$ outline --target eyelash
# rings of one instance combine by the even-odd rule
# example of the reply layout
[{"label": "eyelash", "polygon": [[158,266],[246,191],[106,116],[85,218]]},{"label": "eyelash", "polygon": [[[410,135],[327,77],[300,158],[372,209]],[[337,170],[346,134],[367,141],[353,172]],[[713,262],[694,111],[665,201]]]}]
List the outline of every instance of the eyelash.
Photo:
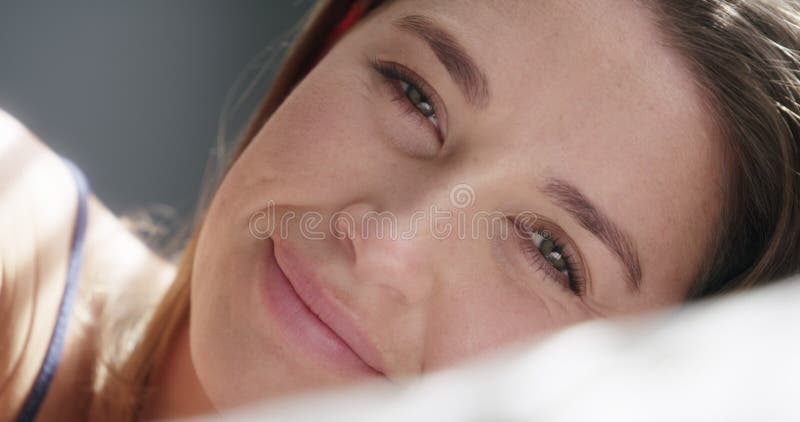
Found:
[{"label": "eyelash", "polygon": [[[539,228],[528,227],[515,219],[514,224],[520,234],[521,240],[521,247],[530,260],[535,269],[543,271],[547,277],[566,289],[578,296],[582,296],[585,292],[585,280],[580,269],[580,265],[576,262],[572,254],[566,252],[561,241],[553,235],[551,231]],[[540,244],[539,246],[533,236],[539,236],[544,240],[550,240],[555,246],[554,250],[566,261],[566,274],[555,267],[545,256],[540,249]]]},{"label": "eyelash", "polygon": [[[417,123],[429,125],[435,132],[441,144],[443,139],[438,110],[440,109],[436,103],[432,88],[414,72],[404,66],[394,62],[383,61],[375,58],[371,58],[370,63],[374,70],[384,77],[396,94],[392,101],[397,103],[402,109],[405,115],[413,117]],[[414,105],[409,97],[409,89],[415,90],[421,94],[420,102],[428,104],[431,108],[432,114],[430,117],[423,114],[421,110]],[[407,87],[403,87],[399,83],[407,84]]]}]

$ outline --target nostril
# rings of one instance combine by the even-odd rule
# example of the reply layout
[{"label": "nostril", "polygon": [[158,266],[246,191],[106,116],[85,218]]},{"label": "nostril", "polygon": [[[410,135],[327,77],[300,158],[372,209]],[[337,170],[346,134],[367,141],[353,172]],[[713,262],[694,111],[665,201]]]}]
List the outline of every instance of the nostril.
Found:
[{"label": "nostril", "polygon": [[349,218],[346,213],[340,212],[333,215],[335,233],[338,238],[352,238],[352,233],[354,229],[354,223],[351,215]]},{"label": "nostril", "polygon": [[331,217],[332,221],[331,225],[335,236],[341,243],[347,247],[351,255],[351,259],[355,262],[362,251],[368,238],[371,237],[369,224],[373,221],[380,221],[374,216],[378,216],[375,205],[363,202],[355,202],[336,212]]},{"label": "nostril", "polygon": [[399,235],[401,224],[406,224],[406,214],[400,214],[374,203],[360,201],[351,203],[330,215],[330,229],[337,240],[339,250],[342,257],[349,255],[348,269],[354,279],[364,284],[383,287],[380,298],[387,303],[409,305],[423,301],[429,293],[432,283],[429,264],[431,248],[425,241],[425,236],[415,236],[409,240]]},{"label": "nostril", "polygon": [[353,243],[355,238],[355,222],[352,215],[349,215],[345,213],[336,213],[333,217],[334,221],[332,226],[334,230],[333,235],[338,239],[349,255],[351,260],[355,261],[355,248]]}]

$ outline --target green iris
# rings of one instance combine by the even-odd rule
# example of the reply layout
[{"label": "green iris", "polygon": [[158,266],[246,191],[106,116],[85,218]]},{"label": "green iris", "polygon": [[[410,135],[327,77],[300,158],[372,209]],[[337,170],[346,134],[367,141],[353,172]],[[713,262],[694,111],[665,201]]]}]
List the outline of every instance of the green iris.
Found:
[{"label": "green iris", "polygon": [[427,100],[418,89],[413,86],[407,83],[405,91],[408,98],[411,102],[423,115],[427,117],[431,117],[434,113],[434,109],[427,101]]},{"label": "green iris", "polygon": [[565,271],[567,268],[567,263],[562,254],[557,250],[555,242],[549,239],[545,239],[540,243],[539,249],[542,254],[548,261],[552,265],[559,271]]}]

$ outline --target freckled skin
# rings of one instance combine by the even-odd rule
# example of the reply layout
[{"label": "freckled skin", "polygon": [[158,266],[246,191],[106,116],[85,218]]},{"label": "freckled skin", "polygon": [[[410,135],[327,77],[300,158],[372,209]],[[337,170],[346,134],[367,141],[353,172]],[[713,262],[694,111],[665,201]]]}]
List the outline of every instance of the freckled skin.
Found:
[{"label": "freckled skin", "polygon": [[[633,2],[614,1],[469,2],[408,0],[394,3],[347,34],[282,104],[227,174],[210,207],[199,242],[193,271],[190,353],[200,383],[215,408],[355,381],[325,368],[283,342],[258,297],[258,267],[268,243],[250,234],[248,220],[273,200],[277,216],[314,211],[325,217],[340,211],[358,217],[370,212],[389,212],[406,228],[416,212],[437,208],[469,217],[480,211],[533,212],[551,220],[580,253],[587,284],[585,297],[578,297],[545,274],[516,239],[441,237],[423,223],[410,239],[365,238],[312,240],[303,236],[295,224],[283,241],[302,253],[328,290],[357,317],[383,356],[389,378],[439,369],[516,341],[527,339],[587,319],[642,311],[679,302],[704,257],[696,252],[707,241],[718,212],[705,204],[720,204],[721,150],[688,69],[678,54],[662,46],[651,16]],[[425,14],[445,26],[483,69],[490,83],[491,101],[479,112],[469,106],[432,52],[413,36],[392,29],[391,20],[409,13]],[[548,176],[567,180],[628,233],[637,249],[643,274],[640,293],[634,294],[623,283],[623,268],[612,252],[537,189]],[[426,119],[417,120],[405,114],[382,78],[365,60],[370,55],[397,62],[416,71],[437,93],[445,105],[447,134],[441,147]],[[450,197],[454,185],[470,185],[475,195],[466,208],[455,207]],[[419,156],[433,149],[434,156]]]}]

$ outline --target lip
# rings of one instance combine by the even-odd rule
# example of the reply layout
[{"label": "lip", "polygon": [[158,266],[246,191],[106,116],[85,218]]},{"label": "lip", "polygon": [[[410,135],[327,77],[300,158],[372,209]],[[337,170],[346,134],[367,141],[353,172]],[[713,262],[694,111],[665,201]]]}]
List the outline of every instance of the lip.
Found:
[{"label": "lip", "polygon": [[291,342],[318,358],[338,367],[344,366],[359,372],[382,376],[385,375],[378,350],[368,339],[364,332],[356,323],[356,318],[341,305],[322,285],[299,256],[283,245],[273,239],[269,239],[272,247],[268,248],[266,284],[265,289],[267,306]]}]

